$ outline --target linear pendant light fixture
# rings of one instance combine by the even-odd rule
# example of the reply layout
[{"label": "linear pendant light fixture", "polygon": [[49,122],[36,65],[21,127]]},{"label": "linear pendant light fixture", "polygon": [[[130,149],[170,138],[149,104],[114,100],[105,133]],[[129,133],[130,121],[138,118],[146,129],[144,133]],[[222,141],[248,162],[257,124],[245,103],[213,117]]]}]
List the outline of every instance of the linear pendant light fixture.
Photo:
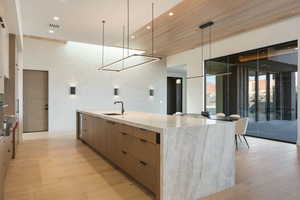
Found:
[{"label": "linear pendant light fixture", "polygon": [[127,55],[125,58],[125,26],[123,26],[123,55],[122,59],[117,60],[108,64],[104,64],[104,49],[105,41],[104,43],[105,36],[104,38],[105,30],[105,22],[103,19],[102,24],[102,66],[98,68],[98,70],[105,71],[120,72],[137,67],[143,65],[152,63],[160,60],[163,58],[154,55],[154,3],[152,3],[152,34],[152,51],[151,55],[141,54],[134,54],[130,55],[130,32],[129,25],[130,27],[129,20],[129,0],[127,0]]},{"label": "linear pendant light fixture", "polygon": [[[210,21],[206,23],[199,26],[199,27],[201,30],[201,47],[202,45],[201,54],[201,64],[205,63],[204,62],[204,30],[208,28],[209,28],[209,59],[211,59],[212,51],[211,44],[212,46],[212,27],[214,24],[214,22],[212,21]],[[189,79],[200,78],[204,78],[210,76],[225,76],[233,74],[230,72],[228,73],[221,73],[213,75],[199,75],[188,77],[186,78]]]}]

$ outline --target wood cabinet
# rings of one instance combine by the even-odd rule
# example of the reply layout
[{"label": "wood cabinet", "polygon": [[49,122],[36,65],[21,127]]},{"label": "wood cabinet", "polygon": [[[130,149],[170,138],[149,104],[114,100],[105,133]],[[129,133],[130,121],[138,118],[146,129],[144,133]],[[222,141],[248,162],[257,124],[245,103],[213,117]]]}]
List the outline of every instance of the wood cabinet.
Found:
[{"label": "wood cabinet", "polygon": [[4,185],[4,181],[9,163],[10,160],[12,156],[12,135],[8,136],[2,137],[0,137],[0,200],[3,200]]},{"label": "wood cabinet", "polygon": [[107,136],[106,132],[109,131],[107,127],[108,127],[107,121],[96,118],[94,118],[94,130],[95,138],[94,136],[95,144],[95,150],[103,155],[107,155]]},{"label": "wood cabinet", "polygon": [[86,141],[91,147],[95,148],[95,146],[96,144],[94,139],[95,135],[95,129],[94,124],[95,126],[95,121],[94,117],[88,116],[87,115],[86,126],[87,126],[86,131]]},{"label": "wood cabinet", "polygon": [[124,152],[122,152],[121,145],[123,141],[122,140],[122,136],[118,131],[118,124],[111,122],[108,121],[108,131],[106,132],[107,134],[107,156],[113,163],[122,168],[121,161],[121,156],[122,156]]},{"label": "wood cabinet", "polygon": [[80,136],[79,136],[82,141],[86,142],[88,141],[87,138],[87,115],[81,115],[81,119],[80,121],[81,125]]},{"label": "wood cabinet", "polygon": [[0,200],[3,200],[3,196],[4,184],[5,170],[6,172],[5,167],[5,152],[6,146],[3,139],[1,140],[0,138]]},{"label": "wood cabinet", "polygon": [[91,116],[82,113],[81,121],[80,138],[82,140],[99,153],[121,169],[159,197],[160,193],[160,145],[159,134],[151,131],[138,128]]}]

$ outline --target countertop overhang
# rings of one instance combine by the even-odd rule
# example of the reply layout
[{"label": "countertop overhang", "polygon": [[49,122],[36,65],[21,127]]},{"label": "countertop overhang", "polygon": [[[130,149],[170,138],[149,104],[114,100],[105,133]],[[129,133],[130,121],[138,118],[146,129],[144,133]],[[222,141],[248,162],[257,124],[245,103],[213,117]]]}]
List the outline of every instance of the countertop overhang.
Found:
[{"label": "countertop overhang", "polygon": [[201,127],[202,126],[223,126],[233,122],[218,121],[216,120],[211,120],[201,116],[183,115],[184,116],[176,115],[166,115],[149,113],[137,112],[125,112],[124,115],[117,115],[113,116],[105,115],[105,113],[120,113],[116,111],[97,111],[77,110],[77,112],[90,115],[96,117],[102,118],[111,121],[141,128],[153,131],[159,133],[163,133],[164,129],[173,128]]}]

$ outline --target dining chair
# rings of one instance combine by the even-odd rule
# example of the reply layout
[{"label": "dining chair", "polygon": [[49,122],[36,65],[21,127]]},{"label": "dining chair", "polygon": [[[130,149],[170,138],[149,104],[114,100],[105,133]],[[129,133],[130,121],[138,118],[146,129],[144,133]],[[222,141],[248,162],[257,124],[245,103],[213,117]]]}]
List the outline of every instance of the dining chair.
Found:
[{"label": "dining chair", "polygon": [[240,118],[242,117],[238,114],[233,114],[228,117],[233,118],[241,119]]},{"label": "dining chair", "polygon": [[240,118],[239,120],[235,121],[235,135],[236,149],[238,149],[238,145],[237,138],[238,136],[241,142],[242,141],[240,137],[242,136],[244,139],[249,149],[250,147],[247,140],[245,136],[248,124],[249,119],[247,118]]},{"label": "dining chair", "polygon": [[227,116],[223,113],[216,113],[216,116],[219,117],[224,117]]}]

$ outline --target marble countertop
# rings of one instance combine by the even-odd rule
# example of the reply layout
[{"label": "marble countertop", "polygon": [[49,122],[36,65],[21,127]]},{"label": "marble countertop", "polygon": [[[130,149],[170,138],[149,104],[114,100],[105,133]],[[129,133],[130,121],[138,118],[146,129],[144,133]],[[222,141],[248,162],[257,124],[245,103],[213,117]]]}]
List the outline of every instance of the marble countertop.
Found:
[{"label": "marble countertop", "polygon": [[181,116],[167,115],[157,114],[138,112],[125,112],[124,115],[119,115],[113,116],[103,115],[106,113],[120,113],[117,111],[96,111],[78,110],[78,112],[90,115],[95,117],[99,117],[108,120],[124,124],[157,132],[162,133],[164,129],[171,128],[176,128],[197,127],[204,126],[221,125],[225,125],[232,122],[219,121],[215,120],[211,120],[201,116],[185,115]]}]

